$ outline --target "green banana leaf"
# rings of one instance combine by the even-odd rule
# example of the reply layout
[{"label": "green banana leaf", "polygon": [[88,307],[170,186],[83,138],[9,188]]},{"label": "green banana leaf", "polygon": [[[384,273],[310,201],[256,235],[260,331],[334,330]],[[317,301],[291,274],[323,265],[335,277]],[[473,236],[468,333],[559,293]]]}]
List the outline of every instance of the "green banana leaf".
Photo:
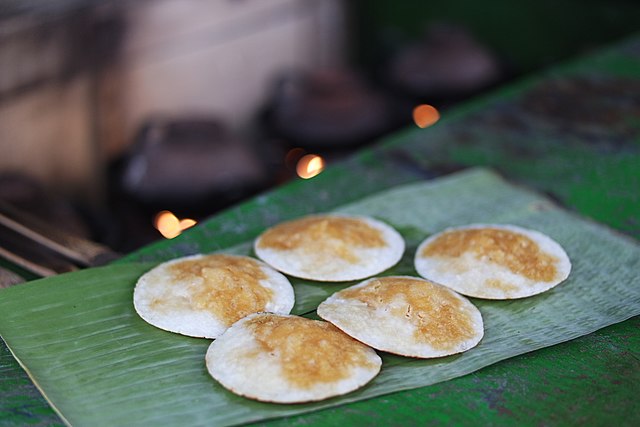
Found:
[{"label": "green banana leaf", "polygon": [[[485,322],[485,336],[478,346],[460,355],[431,360],[420,360],[384,354],[381,374],[361,390],[314,404],[285,405],[262,403],[236,396],[222,388],[206,371],[203,357],[211,341],[173,334],[148,325],[137,316],[132,305],[132,291],[138,277],[155,263],[129,262],[66,274],[9,288],[0,292],[0,336],[55,410],[69,425],[231,425],[307,412],[403,390],[424,386],[461,376],[510,357],[572,339],[640,314],[640,247],[635,241],[593,222],[563,210],[541,196],[508,183],[486,169],[472,169],[439,179],[395,188],[339,208],[339,212],[374,216],[396,227],[407,240],[406,254],[398,265],[383,273],[415,275],[412,257],[420,241],[445,227],[479,222],[515,224],[547,233],[566,249],[574,265],[569,279],[550,291],[534,297],[510,301],[471,300],[479,307]],[[314,309],[328,295],[353,283],[324,284],[292,279],[296,293],[295,313],[314,317]],[[251,241],[221,251],[253,255]],[[220,248],[212,241],[211,248]]]}]

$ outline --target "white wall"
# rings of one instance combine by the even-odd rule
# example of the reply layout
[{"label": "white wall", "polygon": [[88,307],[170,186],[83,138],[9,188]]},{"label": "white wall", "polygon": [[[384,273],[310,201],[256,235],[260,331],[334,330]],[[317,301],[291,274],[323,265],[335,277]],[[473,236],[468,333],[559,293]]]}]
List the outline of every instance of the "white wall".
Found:
[{"label": "white wall", "polygon": [[165,114],[172,115],[193,112],[200,112],[216,114],[237,130],[245,126],[265,97],[275,74],[290,68],[307,68],[340,65],[344,57],[344,13],[340,0],[231,0],[201,1],[163,0],[141,4],[130,12],[131,33],[127,36],[122,67],[125,135],[130,137],[140,121],[151,114]]},{"label": "white wall", "polygon": [[[114,1],[108,7],[125,5],[124,14],[126,30],[119,59],[99,73],[96,81],[93,75],[80,73],[62,81],[51,77],[69,56],[64,28],[55,29],[55,24],[49,24],[51,34],[31,37],[24,42],[29,27],[11,30],[4,21],[0,33],[0,171],[16,170],[36,176],[65,192],[91,194],[99,183],[100,161],[121,153],[131,141],[140,122],[151,115],[215,114],[237,130],[243,130],[263,101],[274,76],[281,71],[294,67],[309,68],[343,64],[345,49],[345,12],[342,0],[137,0],[126,3]],[[39,82],[30,89],[29,81]]]}]

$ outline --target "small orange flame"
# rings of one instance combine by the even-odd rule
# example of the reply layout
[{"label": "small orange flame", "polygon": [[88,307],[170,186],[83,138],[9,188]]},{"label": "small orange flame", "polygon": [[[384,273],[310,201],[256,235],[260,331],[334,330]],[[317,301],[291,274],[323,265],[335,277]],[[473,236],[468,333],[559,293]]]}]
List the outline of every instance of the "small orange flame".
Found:
[{"label": "small orange flame", "polygon": [[436,123],[440,119],[440,115],[437,109],[430,105],[426,104],[422,104],[415,107],[413,111],[413,119],[416,125],[421,128],[425,128],[430,126]]},{"label": "small orange flame", "polygon": [[197,223],[195,220],[186,218],[187,219],[179,219],[170,211],[165,210],[160,212],[155,216],[154,223],[155,228],[162,234],[162,236],[168,239],[172,239],[181,234],[181,232],[193,226]]},{"label": "small orange flame", "polygon": [[325,167],[324,159],[320,156],[313,154],[309,154],[302,157],[298,162],[296,167],[296,171],[299,177],[305,179],[309,179],[317,175],[323,171]]}]

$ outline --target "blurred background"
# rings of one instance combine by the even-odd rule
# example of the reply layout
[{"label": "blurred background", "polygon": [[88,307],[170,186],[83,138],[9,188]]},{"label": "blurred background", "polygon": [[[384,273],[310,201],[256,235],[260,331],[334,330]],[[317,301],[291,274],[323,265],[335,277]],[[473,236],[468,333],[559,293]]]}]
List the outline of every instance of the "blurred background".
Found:
[{"label": "blurred background", "polygon": [[44,220],[47,224],[126,253],[155,240],[172,237],[206,217],[258,193],[293,179],[311,179],[328,165],[398,129],[411,126],[428,127],[454,105],[561,60],[602,47],[640,29],[640,3],[632,0],[539,0],[535,2],[448,0],[415,1],[279,0],[0,0],[0,202]]}]

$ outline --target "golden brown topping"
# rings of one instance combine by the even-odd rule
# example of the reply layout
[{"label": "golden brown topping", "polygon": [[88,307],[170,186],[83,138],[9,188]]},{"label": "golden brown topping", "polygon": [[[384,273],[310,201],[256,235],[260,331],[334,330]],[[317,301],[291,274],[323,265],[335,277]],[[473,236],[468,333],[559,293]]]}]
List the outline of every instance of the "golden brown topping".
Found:
[{"label": "golden brown topping", "polygon": [[354,263],[359,260],[350,248],[354,247],[371,248],[384,246],[385,242],[380,231],[374,228],[363,221],[355,218],[324,216],[312,216],[279,224],[268,230],[263,234],[259,242],[259,247],[280,250],[300,249],[310,253],[330,253],[338,256],[349,262]]},{"label": "golden brown topping", "polygon": [[401,277],[390,277],[372,281],[368,286],[340,291],[340,297],[347,299],[354,299],[362,302],[374,309],[390,307],[393,315],[406,317],[416,328],[414,336],[417,340],[428,344],[437,349],[447,350],[474,336],[475,332],[471,319],[461,300],[457,298],[445,288],[423,280]]},{"label": "golden brown topping", "polygon": [[424,248],[421,255],[428,256],[458,257],[467,252],[472,253],[476,259],[488,261],[506,267],[515,274],[519,274],[532,280],[547,282],[554,280],[557,274],[556,265],[556,258],[546,253],[542,252],[536,242],[524,235],[508,230],[493,228],[482,228],[480,229],[465,229],[446,232],[437,238]]},{"label": "golden brown topping", "polygon": [[345,334],[330,323],[297,317],[285,317],[274,315],[264,315],[252,319],[248,324],[253,330],[256,338],[263,349],[273,355],[279,354],[283,372],[288,381],[300,388],[309,388],[318,383],[334,382],[348,377],[352,369],[359,367],[373,367],[372,362],[367,358],[368,348],[364,345]]},{"label": "golden brown topping", "polygon": [[264,310],[266,305],[273,295],[273,291],[260,285],[260,281],[267,278],[258,263],[248,258],[237,257],[225,255],[211,255],[199,259],[185,260],[169,266],[169,270],[173,280],[177,282],[192,282],[198,285],[191,296],[190,305],[196,309],[209,311],[213,313],[228,326],[247,315]]}]

